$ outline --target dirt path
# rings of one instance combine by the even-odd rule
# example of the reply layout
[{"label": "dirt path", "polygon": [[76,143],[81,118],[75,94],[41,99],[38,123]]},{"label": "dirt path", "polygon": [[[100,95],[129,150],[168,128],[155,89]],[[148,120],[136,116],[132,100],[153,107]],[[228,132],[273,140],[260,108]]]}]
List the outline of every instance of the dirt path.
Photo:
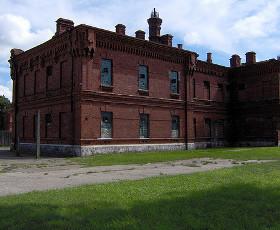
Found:
[{"label": "dirt path", "polygon": [[51,189],[57,189],[82,185],[90,184],[102,183],[125,180],[134,180],[163,175],[167,175],[190,174],[190,173],[207,171],[216,169],[233,167],[247,163],[260,163],[265,161],[253,161],[239,162],[231,160],[214,160],[206,158],[202,159],[196,159],[141,165],[106,166],[92,167],[85,168],[79,165],[71,164],[67,160],[63,159],[46,158],[38,161],[31,158],[30,159],[0,158],[0,181],[0,196],[24,193],[34,191],[41,191]]}]

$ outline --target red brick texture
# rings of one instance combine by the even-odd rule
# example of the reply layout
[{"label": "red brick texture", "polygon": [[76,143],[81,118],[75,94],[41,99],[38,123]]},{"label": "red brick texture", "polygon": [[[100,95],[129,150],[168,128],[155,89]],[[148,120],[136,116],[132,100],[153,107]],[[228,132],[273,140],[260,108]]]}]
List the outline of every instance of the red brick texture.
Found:
[{"label": "red brick texture", "polygon": [[[20,137],[21,142],[30,143],[35,143],[34,124],[35,114],[39,109],[41,114],[41,142],[48,144],[87,145],[157,143],[204,143],[206,146],[253,141],[263,141],[274,142],[278,141],[279,117],[279,61],[274,60],[260,63],[254,63],[255,57],[248,56],[249,63],[240,66],[240,58],[236,55],[231,59],[232,68],[215,65],[210,61],[206,62],[197,60],[198,54],[161,44],[127,36],[120,33],[111,32],[84,25],[75,27],[71,26],[63,32],[58,32],[50,41],[25,52],[13,49],[11,57],[11,75],[14,82],[14,120],[13,133],[14,143]],[[113,112],[112,139],[101,139],[101,112]],[[112,87],[101,87],[101,59],[110,59],[112,63]],[[138,82],[140,65],[148,66],[148,91],[143,94],[139,89]],[[139,139],[140,113],[149,114],[149,139]],[[177,71],[179,76],[179,95],[172,95],[170,88],[170,71]],[[180,117],[179,138],[171,138],[172,119],[175,115]],[[47,116],[51,116],[51,121],[47,121]]]}]

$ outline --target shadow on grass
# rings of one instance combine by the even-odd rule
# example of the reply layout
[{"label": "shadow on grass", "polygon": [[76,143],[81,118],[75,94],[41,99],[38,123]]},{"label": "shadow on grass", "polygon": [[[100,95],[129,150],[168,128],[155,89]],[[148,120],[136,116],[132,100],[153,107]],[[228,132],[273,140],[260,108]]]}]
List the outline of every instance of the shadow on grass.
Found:
[{"label": "shadow on grass", "polygon": [[[261,189],[253,185],[239,184],[226,187],[221,187],[215,190],[204,191],[192,193],[173,193],[160,195],[158,199],[149,201],[141,201],[141,194],[132,201],[116,201],[112,202],[108,201],[100,201],[90,200],[85,203],[81,197],[79,202],[71,196],[67,197],[65,202],[61,202],[59,194],[57,200],[57,205],[51,205],[45,202],[34,204],[31,199],[13,198],[12,203],[5,200],[3,203],[0,199],[0,229],[113,229],[224,229],[280,229],[280,196],[279,187]],[[21,200],[15,202],[14,199]]]}]

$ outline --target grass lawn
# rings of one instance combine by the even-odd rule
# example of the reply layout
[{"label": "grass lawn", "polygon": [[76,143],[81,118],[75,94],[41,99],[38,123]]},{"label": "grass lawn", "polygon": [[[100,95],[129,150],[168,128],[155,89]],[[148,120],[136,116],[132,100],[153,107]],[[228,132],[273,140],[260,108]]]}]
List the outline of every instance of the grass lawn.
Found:
[{"label": "grass lawn", "polygon": [[280,229],[280,161],[257,165],[249,165],[228,169],[223,169],[209,172],[167,177],[159,177],[136,181],[114,183],[99,185],[91,185],[68,189],[43,192],[37,192],[16,196],[4,197],[0,198],[0,229],[102,229],[196,229],[228,229],[250,229],[254,230],[263,229]]},{"label": "grass lawn", "polygon": [[158,152],[133,153],[107,154],[93,156],[80,158],[73,158],[69,160],[71,161],[88,166],[114,165],[121,164],[144,164],[148,163],[170,161],[187,159],[207,157],[212,158],[228,159],[243,160],[263,160],[280,159],[280,147],[267,147],[265,148],[224,148],[208,149],[189,151],[180,151]]}]

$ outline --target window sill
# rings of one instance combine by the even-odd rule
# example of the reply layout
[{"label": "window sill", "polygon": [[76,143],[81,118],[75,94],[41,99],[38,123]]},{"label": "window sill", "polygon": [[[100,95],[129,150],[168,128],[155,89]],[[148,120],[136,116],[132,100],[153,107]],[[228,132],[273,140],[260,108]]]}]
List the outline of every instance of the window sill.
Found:
[{"label": "window sill", "polygon": [[112,86],[108,86],[102,85],[100,86],[101,90],[105,91],[109,91],[112,92],[114,87]]},{"label": "window sill", "polygon": [[140,95],[149,96],[149,91],[147,90],[138,89],[138,92]]},{"label": "window sill", "polygon": [[171,93],[170,96],[172,99],[179,99],[180,95],[180,94]]},{"label": "window sill", "polygon": [[112,140],[114,138],[98,138],[98,140]]}]

